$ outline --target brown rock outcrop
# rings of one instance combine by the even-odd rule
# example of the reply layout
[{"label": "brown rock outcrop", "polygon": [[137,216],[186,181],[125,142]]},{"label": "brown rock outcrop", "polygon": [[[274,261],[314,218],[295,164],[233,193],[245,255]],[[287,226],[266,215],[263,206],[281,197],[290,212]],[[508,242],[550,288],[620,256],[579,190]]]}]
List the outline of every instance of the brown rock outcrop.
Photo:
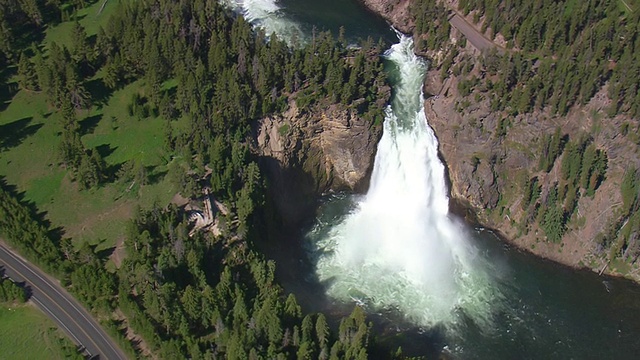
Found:
[{"label": "brown rock outcrop", "polygon": [[410,12],[410,8],[411,0],[361,0],[368,8],[377,13],[387,20],[391,24],[402,33],[409,34],[413,32],[414,26]]},{"label": "brown rock outcrop", "polygon": [[[450,70],[445,80],[441,81],[441,68],[429,70],[425,83],[425,94],[434,95],[425,101],[426,115],[439,140],[439,149],[447,168],[451,187],[451,197],[454,203],[466,207],[465,211],[484,226],[495,229],[508,241],[537,255],[576,267],[588,267],[595,271],[618,275],[622,271],[610,262],[611,256],[595,239],[607,230],[618,218],[622,203],[620,185],[626,169],[640,167],[640,147],[629,137],[622,134],[620,128],[638,128],[638,120],[622,115],[611,118],[607,117],[604,110],[610,105],[605,85],[586,105],[572,108],[566,116],[557,116],[545,110],[514,116],[501,112],[492,111],[486,89],[473,89],[466,97],[458,93],[458,82],[473,76],[480,78],[486,75],[477,69],[468,74],[455,75]],[[561,180],[561,157],[556,160],[550,172],[541,171],[538,166],[542,139],[545,135],[551,135],[557,127],[573,141],[587,133],[596,148],[606,153],[608,159],[606,176],[593,196],[587,196],[582,189],[572,218],[567,221],[567,230],[559,243],[553,243],[547,239],[536,210],[522,205],[524,191],[523,186],[527,179],[537,178],[541,189],[540,199],[545,199],[547,195]],[[361,0],[404,32],[409,32],[406,9],[411,1],[383,0]],[[454,59],[449,69],[454,68],[463,61],[476,61],[480,53],[468,45]],[[624,276],[640,281],[640,270],[637,266],[623,271]],[[441,66],[442,53],[418,54],[429,58],[435,66]],[[442,0],[451,9],[457,8],[457,0]],[[462,36],[456,29],[450,34],[452,43]]]},{"label": "brown rock outcrop", "polygon": [[[459,95],[456,88],[458,78],[452,75],[441,88],[441,93],[426,100],[425,110],[429,123],[438,137],[440,151],[449,171],[452,199],[471,208],[476,218],[483,226],[495,229],[508,241],[539,256],[575,267],[588,267],[595,271],[600,271],[607,261],[607,255],[594,239],[605,230],[621,204],[620,184],[626,168],[640,166],[638,155],[638,146],[619,134],[618,130],[626,120],[622,115],[604,122],[600,119],[606,101],[606,90],[602,90],[586,106],[574,109],[565,117],[554,117],[541,111],[516,116],[505,131],[499,130],[503,113],[490,111],[489,100],[472,101]],[[607,175],[593,197],[583,195],[579,198],[575,213],[568,223],[566,232],[559,244],[548,241],[531,208],[522,207],[525,179],[536,177],[540,183],[542,200],[557,183],[561,183],[561,157],[555,161],[553,168],[548,173],[539,169],[540,143],[544,134],[551,134],[559,127],[562,134],[568,134],[573,141],[582,134],[590,134],[596,147],[606,152],[608,159]],[[605,268],[604,273],[616,274],[617,269]],[[628,272],[626,275],[637,280],[637,275]]]},{"label": "brown rock outcrop", "polygon": [[309,217],[315,207],[318,195],[330,190],[335,191],[346,190],[363,192],[367,190],[377,146],[381,133],[381,127],[359,117],[355,110],[342,108],[338,105],[332,105],[315,111],[305,112],[300,111],[293,100],[288,110],[283,114],[262,119],[255,130],[256,150],[260,157],[269,181],[269,190],[276,207],[284,221],[292,226]]}]

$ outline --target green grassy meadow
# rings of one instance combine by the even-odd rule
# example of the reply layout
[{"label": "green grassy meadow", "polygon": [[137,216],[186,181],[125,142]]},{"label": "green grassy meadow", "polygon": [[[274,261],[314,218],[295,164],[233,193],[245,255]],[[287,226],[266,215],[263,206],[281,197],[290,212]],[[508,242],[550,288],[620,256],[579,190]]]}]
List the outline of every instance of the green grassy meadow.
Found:
[{"label": "green grassy meadow", "polygon": [[15,307],[2,304],[0,307],[0,359],[65,359],[67,356],[63,348],[64,344],[68,347],[76,348],[71,342],[61,331],[57,329],[53,322],[37,309],[29,305],[22,305]]},{"label": "green grassy meadow", "polygon": [[[65,237],[71,237],[77,245],[85,241],[99,245],[98,249],[111,248],[124,238],[125,225],[136,206],[149,207],[153,203],[167,204],[176,192],[165,176],[167,166],[163,146],[164,121],[159,118],[140,119],[128,115],[127,107],[133,94],[142,91],[143,84],[136,82],[110,93],[97,87],[92,97],[101,99],[90,109],[76,112],[82,131],[82,141],[87,149],[97,148],[109,167],[116,169],[126,161],[133,160],[142,162],[152,180],[145,186],[133,186],[115,181],[89,190],[79,190],[69,171],[59,165],[58,152],[62,129],[57,112],[47,104],[45,94],[21,90],[11,95],[4,103],[0,103],[0,175],[11,185],[15,185],[26,201],[33,202],[51,223],[53,228],[63,227]],[[96,33],[99,25],[104,25],[117,3],[109,1],[101,14],[96,14],[103,1],[99,1],[77,13],[89,36]],[[63,44],[68,43],[72,22],[68,21],[47,29],[44,44],[54,41]],[[90,82],[99,83],[101,76],[99,72]],[[10,78],[10,86],[17,90],[18,84]],[[91,84],[86,86],[91,92]]]},{"label": "green grassy meadow", "polygon": [[[112,0],[107,2],[103,10],[99,13],[103,0],[98,0],[89,6],[78,10],[77,15],[78,22],[85,28],[88,36],[96,35],[100,26],[105,27],[111,14],[115,9],[117,5],[117,2]],[[57,42],[59,44],[68,46],[70,43],[70,34],[73,22],[71,20],[60,24],[47,30],[44,43],[47,44],[53,41]]]}]

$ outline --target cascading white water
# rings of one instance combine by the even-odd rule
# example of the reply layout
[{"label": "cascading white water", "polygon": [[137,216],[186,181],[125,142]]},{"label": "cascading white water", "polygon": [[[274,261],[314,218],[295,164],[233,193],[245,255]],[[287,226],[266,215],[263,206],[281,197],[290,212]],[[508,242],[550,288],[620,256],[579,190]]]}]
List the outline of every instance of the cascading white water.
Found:
[{"label": "cascading white water", "polygon": [[496,294],[476,249],[469,244],[462,227],[448,216],[448,200],[444,169],[437,152],[437,140],[425,117],[423,105],[422,85],[427,65],[413,53],[413,39],[401,35],[400,42],[387,51],[386,56],[395,66],[398,78],[392,103],[387,109],[383,136],[379,144],[369,191],[350,214],[328,231],[320,231],[320,226],[311,232],[312,253],[316,254],[317,276],[327,287],[329,296],[347,301],[355,300],[377,308],[396,308],[417,325],[430,326],[439,323],[453,325],[461,312],[479,324],[487,324],[490,320],[490,305]]},{"label": "cascading white water", "polygon": [[243,17],[253,25],[260,28],[269,36],[274,33],[285,40],[290,45],[294,42],[304,43],[305,36],[299,24],[289,19],[283,14],[282,10],[277,4],[275,0],[219,0],[220,3],[243,15]]},{"label": "cascading white water", "polygon": [[[309,235],[311,252],[316,264],[316,272],[319,279],[327,285],[327,294],[339,300],[361,302],[373,307],[397,309],[413,322],[421,326],[431,326],[436,324],[455,325],[459,315],[463,314],[488,330],[491,320],[491,304],[500,298],[486,271],[488,267],[477,254],[477,250],[468,243],[463,227],[448,217],[448,201],[443,164],[439,160],[437,152],[437,140],[424,115],[422,88],[426,64],[413,53],[413,39],[400,35],[400,42],[387,51],[386,57],[395,67],[395,74],[399,81],[394,86],[394,99],[386,111],[383,137],[379,143],[369,192],[341,222],[330,224],[318,224]],[[299,25],[284,16],[274,0],[219,0],[241,14],[255,26],[262,28],[268,34],[274,32],[291,44],[293,39],[304,37]]]}]

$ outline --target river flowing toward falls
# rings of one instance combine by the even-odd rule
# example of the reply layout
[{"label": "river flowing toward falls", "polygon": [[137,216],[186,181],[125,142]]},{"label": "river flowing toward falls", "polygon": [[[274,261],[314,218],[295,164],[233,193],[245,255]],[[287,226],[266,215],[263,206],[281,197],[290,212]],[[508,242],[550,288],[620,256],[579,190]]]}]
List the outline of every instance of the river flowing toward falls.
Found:
[{"label": "river flowing toward falls", "polygon": [[390,73],[394,89],[392,104],[387,108],[383,136],[379,143],[369,191],[343,220],[329,229],[318,226],[310,234],[311,247],[319,280],[326,284],[329,296],[346,301],[353,300],[374,308],[396,309],[419,326],[432,326],[440,323],[454,327],[460,316],[470,318],[483,328],[490,329],[492,308],[499,304],[500,296],[487,271],[489,266],[470,243],[462,225],[452,220],[448,213],[448,201],[444,167],[438,157],[437,140],[424,115],[422,87],[426,64],[414,54],[412,38],[400,36],[400,41],[384,54],[391,64]]},{"label": "river flowing toward falls", "polygon": [[298,23],[290,19],[284,12],[275,0],[219,0],[220,3],[236,12],[240,14],[255,27],[260,28],[268,36],[274,33],[291,45],[297,42],[305,42],[305,35],[301,27]]}]

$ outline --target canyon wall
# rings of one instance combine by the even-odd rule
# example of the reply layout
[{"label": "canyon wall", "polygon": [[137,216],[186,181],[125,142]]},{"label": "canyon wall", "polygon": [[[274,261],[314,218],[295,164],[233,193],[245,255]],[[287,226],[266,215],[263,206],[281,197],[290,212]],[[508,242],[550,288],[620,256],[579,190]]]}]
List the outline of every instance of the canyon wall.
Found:
[{"label": "canyon wall", "polygon": [[300,111],[293,100],[284,114],[262,119],[255,130],[256,149],[268,178],[268,189],[276,207],[282,218],[288,225],[294,226],[313,215],[318,196],[329,191],[340,191],[344,190],[363,193],[367,190],[378,142],[381,136],[382,127],[358,116],[356,111],[339,105],[319,106],[312,111]]},{"label": "canyon wall", "polygon": [[[425,107],[426,115],[439,140],[439,150],[447,168],[451,186],[450,193],[454,210],[483,226],[493,229],[509,242],[535,254],[574,267],[586,267],[598,272],[625,276],[637,281],[640,277],[640,271],[635,263],[632,245],[615,250],[623,255],[613,256],[611,248],[617,244],[604,246],[602,240],[620,216],[620,210],[623,203],[620,188],[626,169],[640,167],[639,145],[632,137],[622,133],[621,128],[637,125],[638,120],[624,115],[606,116],[606,110],[610,104],[605,85],[585,106],[575,106],[563,117],[546,110],[515,114],[492,110],[490,89],[477,86],[463,94],[459,92],[460,83],[472,78],[487,79],[480,60],[485,56],[468,41],[463,48],[454,45],[466,37],[452,26],[449,42],[437,50],[426,51],[419,54],[431,61],[431,67],[425,81]],[[606,174],[595,191],[590,194],[584,189],[578,191],[575,209],[566,221],[565,230],[559,241],[550,241],[541,225],[547,220],[537,207],[525,203],[532,179],[539,187],[539,203],[545,201],[552,192],[566,191],[562,178],[562,153],[554,160],[548,171],[540,166],[543,139],[553,136],[557,130],[563,137],[563,144],[585,138],[607,157]],[[395,0],[361,0],[372,10],[378,13],[403,32],[413,34],[413,26],[409,10],[411,1]],[[499,34],[493,40],[497,51],[507,51]],[[449,64],[443,66],[443,60],[455,46],[457,53]],[[456,14],[456,1],[444,1],[451,15]],[[481,26],[472,24],[473,12],[465,18],[480,33]]]}]

